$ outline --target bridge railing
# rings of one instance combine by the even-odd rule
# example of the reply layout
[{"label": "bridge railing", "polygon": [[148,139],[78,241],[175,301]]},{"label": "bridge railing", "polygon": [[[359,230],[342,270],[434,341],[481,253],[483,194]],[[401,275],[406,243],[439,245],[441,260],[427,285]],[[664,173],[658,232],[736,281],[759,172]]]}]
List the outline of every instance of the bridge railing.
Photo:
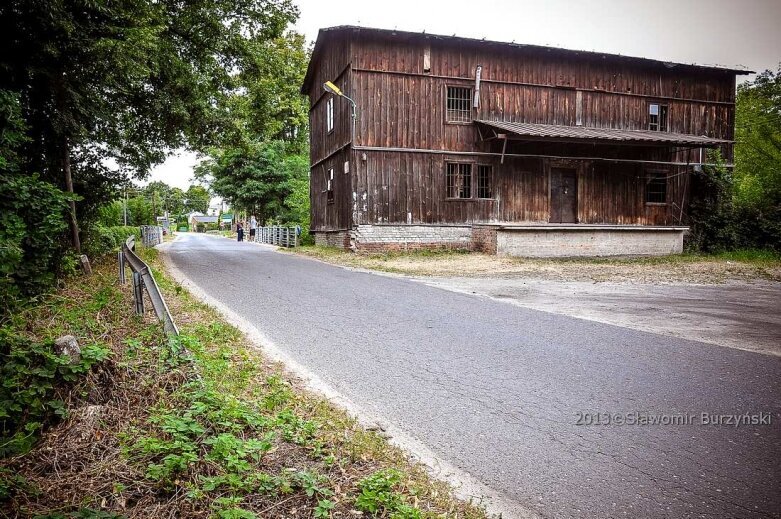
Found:
[{"label": "bridge railing", "polygon": [[299,243],[299,228],[294,226],[268,226],[266,227],[258,227],[256,231],[255,242],[270,244],[285,247],[296,247]]}]

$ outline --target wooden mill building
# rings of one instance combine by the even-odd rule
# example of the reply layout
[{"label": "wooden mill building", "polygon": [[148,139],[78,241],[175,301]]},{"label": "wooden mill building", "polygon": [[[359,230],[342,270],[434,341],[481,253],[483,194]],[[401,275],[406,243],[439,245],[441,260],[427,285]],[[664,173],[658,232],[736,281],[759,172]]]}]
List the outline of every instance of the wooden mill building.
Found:
[{"label": "wooden mill building", "polygon": [[[397,31],[342,26],[320,30],[301,92],[310,98],[311,182],[311,228],[318,243],[361,249],[410,248],[440,246],[472,248],[501,254],[543,256],[680,253],[686,226],[692,173],[701,167],[708,148],[718,148],[728,163],[732,162],[736,76],[748,71],[668,62],[624,56]],[[323,90],[323,83],[330,80],[355,102],[358,117],[353,121],[351,100]]]}]

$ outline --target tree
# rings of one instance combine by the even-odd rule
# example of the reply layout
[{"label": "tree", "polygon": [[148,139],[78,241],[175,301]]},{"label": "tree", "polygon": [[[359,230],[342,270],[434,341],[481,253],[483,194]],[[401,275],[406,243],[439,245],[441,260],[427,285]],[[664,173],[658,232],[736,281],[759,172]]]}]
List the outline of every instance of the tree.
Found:
[{"label": "tree", "polygon": [[776,74],[769,70],[757,75],[754,81],[743,84],[738,89],[736,104],[735,190],[735,206],[743,225],[741,246],[770,247],[781,251],[781,64]]},{"label": "tree", "polygon": [[[150,166],[163,160],[167,149],[187,145],[199,150],[219,142],[233,125],[227,100],[239,85],[236,78],[255,66],[255,49],[267,41],[279,38],[298,13],[289,0],[256,0],[242,3],[231,0],[205,0],[197,2],[128,0],[116,2],[76,0],[8,0],[0,5],[0,46],[4,51],[0,60],[0,89],[18,93],[30,140],[23,150],[26,170],[41,172],[42,178],[81,195],[81,211],[83,215],[113,195],[112,189],[130,173],[143,178]],[[72,245],[80,248],[75,198],[71,197],[70,220]],[[111,158],[121,167],[115,174],[104,165]]]},{"label": "tree", "polygon": [[191,185],[184,194],[184,210],[187,212],[197,212],[206,213],[208,210],[211,198],[208,190],[204,187],[200,185]]},{"label": "tree", "polygon": [[292,180],[305,179],[308,168],[308,158],[301,155],[290,154],[288,148],[293,145],[278,140],[265,143],[250,144],[242,148],[233,148],[223,151],[215,151],[213,156],[196,167],[196,178],[209,182],[213,192],[227,201],[237,210],[245,210],[257,215],[259,221],[282,218],[289,209],[285,204],[286,199],[292,191]]}]

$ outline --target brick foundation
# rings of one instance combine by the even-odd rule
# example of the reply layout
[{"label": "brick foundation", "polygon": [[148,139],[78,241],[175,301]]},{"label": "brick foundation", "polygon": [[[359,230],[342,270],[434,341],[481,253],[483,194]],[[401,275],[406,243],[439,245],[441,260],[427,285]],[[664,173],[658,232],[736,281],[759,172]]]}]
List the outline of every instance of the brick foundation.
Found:
[{"label": "brick foundation", "polygon": [[342,230],[340,231],[313,231],[310,233],[314,235],[316,245],[321,246],[334,247],[346,249],[350,248],[350,231],[346,230]]},{"label": "brick foundation", "polygon": [[497,254],[497,226],[493,225],[483,225],[475,224],[472,227],[471,241],[472,239],[472,250],[489,254]]}]

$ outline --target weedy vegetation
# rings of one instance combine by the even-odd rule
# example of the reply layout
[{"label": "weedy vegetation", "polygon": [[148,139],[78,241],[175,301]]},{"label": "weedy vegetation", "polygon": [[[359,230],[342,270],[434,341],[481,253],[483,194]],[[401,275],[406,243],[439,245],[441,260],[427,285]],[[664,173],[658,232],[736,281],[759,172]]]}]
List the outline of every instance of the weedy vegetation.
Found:
[{"label": "weedy vegetation", "polygon": [[[279,365],[270,362],[238,331],[164,275],[154,250],[144,250],[183,335],[167,339],[152,315],[134,316],[129,286],[118,286],[113,263],[98,264],[91,278],[73,278],[65,289],[25,311],[2,328],[4,362],[2,403],[3,451],[0,461],[0,512],[6,516],[54,518],[193,517],[230,519],[280,517],[379,517],[406,519],[444,517],[485,518],[481,508],[453,499],[450,487],[430,479],[423,467],[323,399],[309,393]],[[52,353],[51,340],[66,332],[77,337],[83,349],[80,362],[72,364]],[[24,345],[37,355],[35,362],[14,362],[14,352]]]}]

